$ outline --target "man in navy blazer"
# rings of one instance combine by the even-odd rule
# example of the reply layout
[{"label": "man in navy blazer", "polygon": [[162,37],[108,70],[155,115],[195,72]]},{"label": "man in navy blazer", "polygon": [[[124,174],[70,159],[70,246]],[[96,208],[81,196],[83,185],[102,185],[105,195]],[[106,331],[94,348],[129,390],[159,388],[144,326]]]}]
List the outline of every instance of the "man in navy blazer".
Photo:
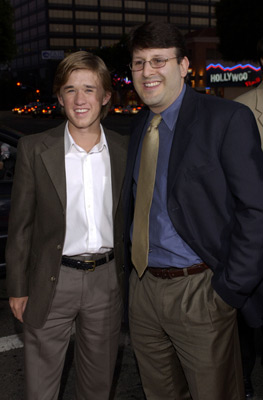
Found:
[{"label": "man in navy blazer", "polygon": [[[246,106],[230,101],[197,93],[184,82],[187,75],[189,63],[184,38],[173,24],[148,22],[138,27],[130,33],[131,69],[135,88],[142,101],[148,106],[135,117],[130,143],[124,187],[124,199],[126,220],[125,233],[126,268],[130,273],[129,317],[131,336],[140,371],[143,386],[147,399],[186,400],[240,400],[245,399],[235,310],[240,309],[249,324],[256,327],[263,324],[263,160],[258,129],[253,114]],[[143,138],[151,120],[155,114],[160,114],[162,118],[159,128],[159,150],[155,184],[149,219],[149,247],[147,267],[143,275],[139,276],[131,260],[134,214]]]}]

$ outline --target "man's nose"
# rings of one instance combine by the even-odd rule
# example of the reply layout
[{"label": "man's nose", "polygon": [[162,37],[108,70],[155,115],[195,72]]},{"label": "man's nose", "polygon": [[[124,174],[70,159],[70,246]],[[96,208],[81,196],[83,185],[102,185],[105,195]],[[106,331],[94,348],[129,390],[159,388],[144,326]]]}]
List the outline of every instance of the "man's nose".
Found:
[{"label": "man's nose", "polygon": [[84,95],[83,93],[79,91],[80,92],[76,92],[75,97],[75,103],[78,104],[83,104],[85,102]]},{"label": "man's nose", "polygon": [[154,73],[154,69],[152,67],[150,63],[150,61],[145,61],[143,67],[143,72],[144,76],[146,76],[150,75]]}]

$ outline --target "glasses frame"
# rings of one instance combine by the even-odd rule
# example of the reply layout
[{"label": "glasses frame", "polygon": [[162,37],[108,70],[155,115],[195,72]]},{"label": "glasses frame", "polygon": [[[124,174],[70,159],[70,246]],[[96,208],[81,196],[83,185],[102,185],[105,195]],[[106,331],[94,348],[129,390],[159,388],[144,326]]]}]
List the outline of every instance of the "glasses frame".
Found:
[{"label": "glasses frame", "polygon": [[152,64],[152,62],[154,58],[158,58],[159,57],[154,57],[150,60],[146,61],[148,60],[143,61],[142,66],[140,69],[132,69],[132,62],[131,62],[128,64],[131,71],[135,72],[143,70],[144,68],[145,63],[149,62],[148,63],[150,64],[151,68],[156,69],[163,68],[169,60],[175,59],[179,57],[177,56],[173,56],[175,57],[171,57],[169,58],[163,59],[164,63],[164,65],[156,67],[155,65],[155,68]]}]

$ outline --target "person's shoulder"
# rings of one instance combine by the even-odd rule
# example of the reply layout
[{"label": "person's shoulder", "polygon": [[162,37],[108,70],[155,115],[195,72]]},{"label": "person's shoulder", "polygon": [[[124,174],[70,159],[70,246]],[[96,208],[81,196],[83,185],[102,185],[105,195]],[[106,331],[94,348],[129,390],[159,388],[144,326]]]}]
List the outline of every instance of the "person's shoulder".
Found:
[{"label": "person's shoulder", "polygon": [[40,132],[34,134],[24,135],[19,141],[20,144],[31,146],[35,145],[35,144],[43,142],[46,138],[50,137],[54,137],[63,135],[65,127],[65,122],[63,122],[63,123],[56,127]]},{"label": "person's shoulder", "polygon": [[214,95],[201,92],[189,86],[187,86],[186,89],[184,100],[193,99],[191,100],[203,103],[212,104],[212,105],[217,104],[217,103],[222,105],[227,104],[232,101],[227,99]]},{"label": "person's shoulder", "polygon": [[256,96],[256,88],[254,88],[239,96],[234,99],[235,101],[246,105],[250,104],[251,100]]},{"label": "person's shoulder", "polygon": [[189,88],[188,93],[193,99],[199,103],[200,109],[201,110],[205,110],[210,109],[214,112],[217,110],[222,110],[225,112],[231,112],[243,107],[245,107],[243,105],[234,101],[230,99],[223,98],[215,95],[206,94],[204,93],[200,93],[193,89]]},{"label": "person's shoulder", "polygon": [[106,140],[111,140],[112,143],[126,148],[128,145],[130,137],[129,132],[126,133],[128,134],[121,134],[121,133],[111,129],[109,129],[103,126],[104,131],[106,138]]},{"label": "person's shoulder", "polygon": [[[246,116],[246,118],[254,118],[252,111],[248,105],[235,101],[231,99],[226,99],[218,96],[200,93],[191,88],[187,91],[190,96],[192,100],[193,107],[196,107],[196,111],[197,115],[208,119],[213,118],[216,122],[218,119],[226,121],[230,120],[235,115],[237,119],[242,116]],[[185,109],[187,109],[187,105],[191,104],[188,100],[185,104]]]}]

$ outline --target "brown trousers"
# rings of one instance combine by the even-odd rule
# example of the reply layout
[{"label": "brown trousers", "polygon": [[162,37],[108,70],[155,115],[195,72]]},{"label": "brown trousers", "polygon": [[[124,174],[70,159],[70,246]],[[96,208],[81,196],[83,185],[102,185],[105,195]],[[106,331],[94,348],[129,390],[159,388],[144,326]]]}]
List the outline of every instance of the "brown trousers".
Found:
[{"label": "brown trousers", "polygon": [[148,400],[245,400],[242,373],[242,368],[236,318],[236,310],[224,302],[213,289],[211,285],[212,272],[208,270],[202,273],[185,277],[180,277],[169,280],[155,277],[147,271],[140,281],[134,269],[131,276],[130,285],[130,304],[129,309],[131,338],[138,363],[144,391]]},{"label": "brown trousers", "polygon": [[26,400],[54,400],[58,397],[62,372],[73,325],[75,320],[75,369],[76,373],[75,400],[108,400],[110,392],[117,354],[123,305],[117,280],[114,259],[112,261],[102,266],[97,267],[93,273],[62,266],[51,310],[43,328],[35,329],[25,324],[24,329],[25,351]]}]

